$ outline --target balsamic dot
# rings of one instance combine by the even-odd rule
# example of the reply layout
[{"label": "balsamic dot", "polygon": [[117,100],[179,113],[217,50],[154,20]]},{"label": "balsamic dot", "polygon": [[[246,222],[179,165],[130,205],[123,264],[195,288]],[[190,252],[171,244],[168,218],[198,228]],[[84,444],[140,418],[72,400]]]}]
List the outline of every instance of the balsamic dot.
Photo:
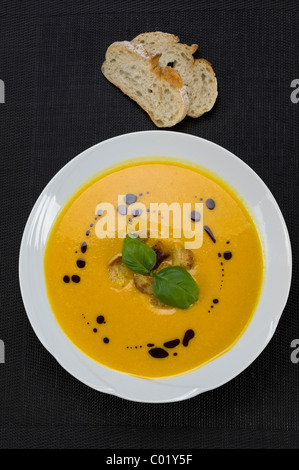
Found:
[{"label": "balsamic dot", "polygon": [[168,356],[169,355],[167,351],[161,348],[152,348],[154,349],[150,349],[149,352],[150,355],[155,358],[164,358]]},{"label": "balsamic dot", "polygon": [[79,268],[84,268],[86,264],[85,260],[81,258],[79,258],[76,263]]},{"label": "balsamic dot", "polygon": [[206,200],[206,205],[209,210],[213,210],[215,207],[215,202],[214,200],[209,198],[209,199]]},{"label": "balsamic dot", "polygon": [[191,329],[190,329],[186,331],[183,339],[183,346],[187,347],[189,343],[189,341],[193,338],[195,334],[193,330]]},{"label": "balsamic dot", "polygon": [[138,346],[135,346],[135,349],[138,349]]},{"label": "balsamic dot", "polygon": [[133,217],[137,217],[141,215],[142,214],[142,210],[140,209],[134,209],[132,212]]},{"label": "balsamic dot", "polygon": [[97,214],[99,217],[103,215],[103,210],[101,209],[100,208],[97,212]]},{"label": "balsamic dot", "polygon": [[77,250],[74,252],[77,253]]},{"label": "balsamic dot", "polygon": [[214,243],[216,243],[216,240],[211,230],[208,226],[204,225],[204,227],[203,227],[205,231],[209,236],[213,242]]},{"label": "balsamic dot", "polygon": [[65,275],[63,278],[63,280],[65,283],[69,283],[70,281],[70,280],[69,276]]},{"label": "balsamic dot", "polygon": [[192,221],[196,222],[200,221],[201,217],[200,213],[196,211],[193,211],[190,213],[190,217]]},{"label": "balsamic dot", "polygon": [[109,342],[109,340],[106,336],[104,339],[103,337],[103,342],[106,344],[110,343]]},{"label": "balsamic dot", "polygon": [[98,331],[95,327],[93,330],[94,334],[95,333]]},{"label": "balsamic dot", "polygon": [[221,253],[218,253],[218,257],[221,257],[222,256]]},{"label": "balsamic dot", "polygon": [[100,315],[99,315],[96,320],[98,324],[100,324],[104,323],[104,316]]},{"label": "balsamic dot", "polygon": [[180,342],[180,340],[179,339],[175,339],[164,343],[163,346],[167,348],[173,348],[177,346]]},{"label": "balsamic dot", "polygon": [[232,257],[232,253],[229,251],[225,251],[223,255],[225,260],[230,260]]},{"label": "balsamic dot", "polygon": [[230,242],[231,241],[226,241],[226,244],[229,244]]},{"label": "balsamic dot", "polygon": [[94,224],[92,223],[91,222],[90,227],[93,227]]},{"label": "balsamic dot", "polygon": [[126,193],[125,199],[125,203],[128,205],[130,205],[136,202],[137,200],[137,196],[133,194],[129,193],[127,195]]},{"label": "balsamic dot", "polygon": [[119,213],[119,214],[124,215],[128,214],[127,213],[127,209],[126,206],[122,204],[123,205],[119,205],[117,209]]},{"label": "balsamic dot", "polygon": [[81,252],[84,253],[86,252],[87,248],[87,243],[84,241],[81,245]]},{"label": "balsamic dot", "polygon": [[144,193],[139,193],[139,196],[142,196],[143,194]]},{"label": "balsamic dot", "polygon": [[79,283],[80,281],[80,277],[77,275],[73,275],[72,278],[71,278],[74,283]]},{"label": "balsamic dot", "polygon": [[87,230],[86,232],[86,236],[89,236],[90,232],[90,230]]},{"label": "balsamic dot", "polygon": [[151,343],[148,343],[147,346],[149,347],[153,347],[155,345]]},{"label": "balsamic dot", "polygon": [[204,198],[200,198],[200,201],[204,200],[202,199]]},{"label": "balsamic dot", "polygon": [[217,299],[213,299],[213,303],[216,304],[220,303],[219,302],[219,300]]},{"label": "balsamic dot", "polygon": [[173,356],[177,356],[178,355],[175,351],[175,353],[173,353]]}]

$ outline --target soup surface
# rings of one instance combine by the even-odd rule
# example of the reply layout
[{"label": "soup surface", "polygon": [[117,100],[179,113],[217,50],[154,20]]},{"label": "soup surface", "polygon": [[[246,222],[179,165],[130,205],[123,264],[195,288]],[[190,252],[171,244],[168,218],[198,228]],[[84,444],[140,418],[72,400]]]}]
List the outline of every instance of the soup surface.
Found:
[{"label": "soup surface", "polygon": [[[45,276],[48,298],[57,321],[68,338],[85,354],[107,367],[139,377],[158,378],[175,376],[194,370],[222,354],[231,348],[245,330],[253,314],[259,298],[263,279],[263,254],[261,244],[255,225],[246,208],[234,192],[220,180],[198,169],[174,162],[156,161],[140,162],[117,168],[99,176],[82,187],[62,209],[51,231],[47,242],[44,261]],[[122,251],[123,238],[98,238],[96,228],[104,213],[97,209],[102,201],[112,204],[127,224],[136,223],[137,216],[133,218],[127,214],[130,203],[135,199],[149,210],[151,203],[202,203],[203,233],[203,246],[191,250],[193,257],[189,271],[199,287],[199,299],[186,310],[166,306],[154,301],[153,296],[136,288],[134,273],[126,271],[125,282],[121,285],[115,283],[108,268]],[[175,263],[172,250],[183,241],[170,238],[162,241],[165,245],[168,257],[162,262],[161,267]],[[129,195],[120,206],[118,195]]]}]

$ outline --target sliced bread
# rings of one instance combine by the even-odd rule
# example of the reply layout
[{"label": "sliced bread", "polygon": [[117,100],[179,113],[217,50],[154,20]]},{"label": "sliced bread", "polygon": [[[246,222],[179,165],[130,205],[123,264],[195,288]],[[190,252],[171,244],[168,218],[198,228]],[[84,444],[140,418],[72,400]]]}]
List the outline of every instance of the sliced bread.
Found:
[{"label": "sliced bread", "polygon": [[194,59],[193,55],[196,51],[198,46],[194,44],[190,46],[180,43],[178,37],[171,34],[157,31],[158,32],[152,32],[140,34],[131,41],[134,44],[139,44],[143,46],[150,55],[160,55],[159,60],[159,64],[163,70],[170,65],[174,70],[178,71],[186,88],[189,100],[189,108],[187,114],[192,117],[198,117],[210,110],[214,106],[217,96],[217,83],[214,71],[210,63],[204,59]]},{"label": "sliced bread", "polygon": [[169,127],[173,126],[182,120],[186,115],[189,105],[189,101],[183,81],[179,73],[171,67],[166,66],[162,69],[159,64],[160,54],[151,54],[140,44],[136,44],[126,41],[112,43],[107,49],[104,63],[102,65],[102,72],[107,79],[119,88],[127,95],[138,103],[149,115],[157,127]]}]

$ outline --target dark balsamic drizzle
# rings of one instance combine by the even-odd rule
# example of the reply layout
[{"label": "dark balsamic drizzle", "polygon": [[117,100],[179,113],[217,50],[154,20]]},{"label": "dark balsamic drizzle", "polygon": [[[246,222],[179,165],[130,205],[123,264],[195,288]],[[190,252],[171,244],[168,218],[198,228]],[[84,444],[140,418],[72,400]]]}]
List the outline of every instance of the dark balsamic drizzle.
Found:
[{"label": "dark balsamic drizzle", "polygon": [[122,205],[119,205],[117,209],[120,215],[126,215],[127,213],[127,209],[125,205],[124,204],[120,204]]},{"label": "dark balsamic drizzle", "polygon": [[149,352],[150,355],[155,358],[164,358],[168,356],[169,355],[167,351],[161,348],[152,348],[154,349],[150,349]]},{"label": "dark balsamic drizzle", "polygon": [[215,201],[212,199],[210,198],[206,200],[206,205],[209,210],[213,210],[215,207]]},{"label": "dark balsamic drizzle", "polygon": [[132,212],[133,217],[139,217],[142,213],[142,209],[134,209]]},{"label": "dark balsamic drizzle", "polygon": [[232,257],[232,253],[229,251],[225,251],[223,255],[224,259],[226,260],[230,260]]},{"label": "dark balsamic drizzle", "polygon": [[204,227],[203,227],[206,232],[209,236],[213,242],[214,243],[216,243],[216,240],[210,228],[209,227],[205,225]]},{"label": "dark balsamic drizzle", "polygon": [[[153,358],[165,358],[169,356],[169,354],[164,348],[156,347],[154,343],[148,343],[146,347],[150,348],[148,352]],[[183,346],[187,347],[191,339],[195,337],[194,330],[190,329],[185,332],[182,342]],[[181,343],[180,339],[175,339],[166,342],[162,345],[166,348],[171,349],[176,347]],[[127,194],[125,197],[125,203],[128,205],[135,203],[138,197],[133,194]],[[230,260],[233,254],[229,251],[225,251],[217,254],[220,259],[223,255],[224,260]],[[196,211],[192,211],[190,214],[190,218],[195,222],[200,221],[201,217],[200,213]],[[216,243],[215,237],[209,226],[205,225],[203,228],[213,242]],[[209,210],[213,210],[216,207],[214,199],[206,199],[206,205]],[[127,209],[125,205],[120,205],[117,209],[121,215],[127,215]],[[76,261],[78,267],[81,268],[85,267],[86,263],[84,259],[80,258]],[[96,319],[97,323],[100,324],[106,323],[103,315],[99,315]],[[141,215],[142,211],[143,210],[137,209],[131,213],[134,218],[135,217]],[[86,253],[88,244],[84,241],[81,245],[81,252]],[[80,283],[80,276],[74,274],[71,279],[75,283]],[[210,305],[210,309],[213,309],[215,305],[219,303],[219,299],[214,298],[212,301],[214,305]],[[127,349],[138,349],[144,347],[141,345],[137,346],[126,346]],[[69,283],[71,278],[67,275],[62,278],[65,283]],[[110,341],[108,337],[104,337],[103,341],[106,345]],[[103,215],[103,211],[99,210],[97,214],[99,216]],[[90,235],[90,230],[86,230],[86,236]],[[93,332],[95,333],[99,330],[93,327]],[[220,291],[222,288],[223,278],[221,280]],[[177,351],[171,354],[177,356]],[[231,243],[227,239],[226,244]],[[93,227],[92,222],[89,227]],[[98,220],[96,216],[94,220]],[[207,313],[211,313],[209,309]],[[221,266],[224,266],[221,261]],[[142,192],[138,195],[141,196]],[[200,200],[204,200],[201,197]]]},{"label": "dark balsamic drizzle", "polygon": [[195,222],[199,222],[201,218],[201,217],[200,213],[196,211],[192,211],[190,214],[190,216],[191,220]]},{"label": "dark balsamic drizzle", "polygon": [[81,245],[81,252],[84,253],[87,251],[87,243],[84,241]]},{"label": "dark balsamic drizzle", "polygon": [[76,263],[78,267],[82,269],[83,268],[86,266],[86,263],[84,259],[80,258],[79,258]]},{"label": "dark balsamic drizzle", "polygon": [[191,329],[190,329],[186,331],[182,342],[183,344],[183,346],[187,347],[189,343],[189,342],[195,335],[194,331]]},{"label": "dark balsamic drizzle", "polygon": [[137,200],[137,196],[133,194],[129,193],[127,195],[126,193],[125,199],[125,203],[128,205],[130,205],[136,202]]},{"label": "dark balsamic drizzle", "polygon": [[177,346],[180,342],[180,340],[179,339],[175,339],[164,343],[163,346],[167,348],[173,348]]}]

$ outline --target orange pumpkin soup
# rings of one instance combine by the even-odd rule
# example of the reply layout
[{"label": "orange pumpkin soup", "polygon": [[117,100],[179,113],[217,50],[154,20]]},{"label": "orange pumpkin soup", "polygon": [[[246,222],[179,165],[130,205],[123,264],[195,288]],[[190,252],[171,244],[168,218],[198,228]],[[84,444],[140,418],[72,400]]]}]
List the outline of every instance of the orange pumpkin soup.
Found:
[{"label": "orange pumpkin soup", "polygon": [[[82,187],[61,210],[52,228],[47,242],[44,261],[45,280],[50,304],[57,321],[68,338],[84,353],[94,360],[107,367],[127,374],[150,379],[176,376],[196,369],[224,353],[232,347],[245,330],[255,310],[261,290],[263,278],[263,253],[261,243],[254,222],[242,201],[230,188],[219,179],[197,168],[174,162],[161,161],[153,157],[153,161],[139,162],[116,168],[100,175]],[[179,308],[163,304],[153,294],[151,277],[133,272],[122,262],[121,256],[124,238],[98,238],[96,228],[103,215],[103,210],[97,208],[102,201],[112,204],[119,217],[123,217],[127,228],[141,213],[129,214],[128,207],[135,201],[143,203],[149,213],[151,203],[202,203],[203,242],[201,247],[187,250],[182,248],[182,241],[173,238],[142,241],[152,246],[157,255],[157,272],[165,266],[181,266],[188,271],[198,286],[198,299],[187,308]],[[197,223],[196,212],[189,214],[193,224]],[[120,205],[118,195],[126,195]]]}]

